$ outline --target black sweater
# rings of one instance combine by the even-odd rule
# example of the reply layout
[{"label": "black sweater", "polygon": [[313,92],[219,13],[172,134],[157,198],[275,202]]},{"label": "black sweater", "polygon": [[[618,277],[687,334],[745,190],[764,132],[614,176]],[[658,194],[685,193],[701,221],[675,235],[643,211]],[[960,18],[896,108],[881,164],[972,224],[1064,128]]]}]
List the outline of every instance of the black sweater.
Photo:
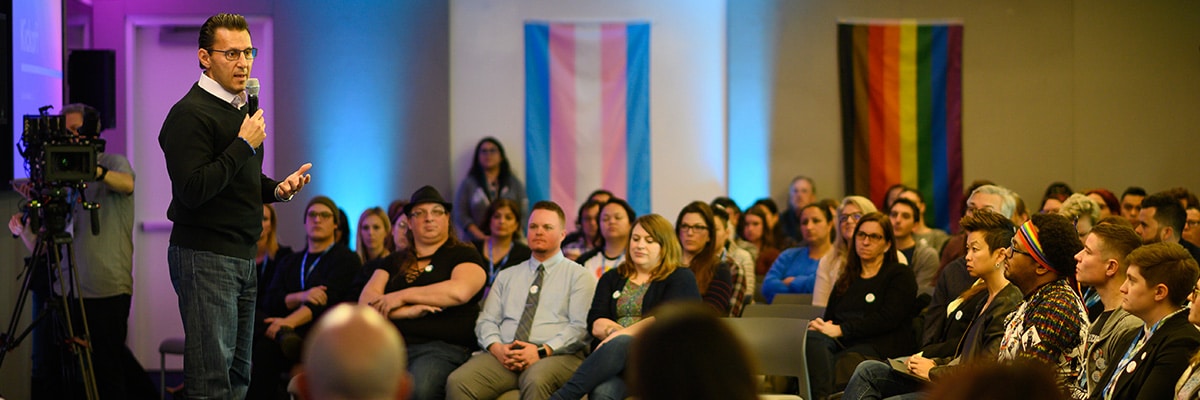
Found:
[{"label": "black sweater", "polygon": [[194,84],[189,92],[171,108],[160,131],[159,142],[165,156],[167,171],[172,183],[172,199],[166,215],[174,223],[169,243],[194,250],[208,251],[227,256],[248,259],[255,258],[256,243],[261,231],[262,203],[275,202],[274,189],[278,183],[262,174],[262,147],[253,150],[237,136],[246,114]]},{"label": "black sweater", "polygon": [[916,289],[915,278],[911,268],[898,264],[884,264],[876,275],[870,278],[855,277],[844,292],[840,292],[835,288],[829,299],[824,319],[839,324],[843,332],[842,342],[847,348],[859,344],[870,344],[884,357],[895,357],[912,353],[915,347],[911,323],[914,312]]}]

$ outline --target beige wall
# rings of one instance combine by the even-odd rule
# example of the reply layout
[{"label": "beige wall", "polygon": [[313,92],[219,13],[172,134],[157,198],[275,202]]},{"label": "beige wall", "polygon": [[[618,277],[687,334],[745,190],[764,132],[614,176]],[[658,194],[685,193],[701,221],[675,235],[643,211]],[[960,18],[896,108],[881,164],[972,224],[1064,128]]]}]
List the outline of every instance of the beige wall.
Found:
[{"label": "beige wall", "polygon": [[761,77],[773,92],[769,121],[770,191],[777,200],[786,200],[786,187],[793,174],[808,174],[817,178],[822,198],[843,195],[836,55],[836,21],[840,18],[958,18],[964,21],[964,180],[992,179],[1038,202],[1045,185],[1056,180],[1066,181],[1079,191],[1102,186],[1119,193],[1128,185],[1140,185],[1151,191],[1179,185],[1200,191],[1200,177],[1189,168],[1200,140],[1195,133],[1200,120],[1200,3],[1192,1],[1119,2],[1115,1],[957,1],[935,0],[884,2],[864,0],[838,1],[755,0],[730,2],[730,136],[736,141],[739,135],[738,96],[751,86],[764,84],[753,74],[738,74],[746,61],[735,44],[753,37],[768,37],[776,43],[765,59],[772,73]]}]

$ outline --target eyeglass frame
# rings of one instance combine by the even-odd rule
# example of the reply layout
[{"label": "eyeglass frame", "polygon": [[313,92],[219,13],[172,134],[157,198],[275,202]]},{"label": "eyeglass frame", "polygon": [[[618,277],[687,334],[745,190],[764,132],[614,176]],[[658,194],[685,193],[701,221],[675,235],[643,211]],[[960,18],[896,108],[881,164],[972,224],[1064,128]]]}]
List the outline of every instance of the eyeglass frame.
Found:
[{"label": "eyeglass frame", "polygon": [[1032,258],[1032,253],[1019,249],[1019,245],[1015,238],[1010,242],[1010,246],[1008,248],[1008,259],[1012,258],[1014,254],[1022,254]]},{"label": "eyeglass frame", "polygon": [[710,228],[705,225],[695,225],[681,224],[678,231],[691,234],[692,233],[700,233],[707,232]]},{"label": "eyeglass frame", "polygon": [[[253,60],[257,58],[257,53],[259,49],[255,47],[251,47],[243,50],[233,49],[221,50],[217,50],[210,48],[206,48],[205,50],[211,53],[222,53],[227,61],[237,61],[244,56],[246,60]],[[233,54],[233,58],[231,58],[231,54]]]},{"label": "eyeglass frame", "polygon": [[870,242],[875,243],[881,242],[886,240],[886,236],[881,234],[868,233],[860,231],[854,234],[855,240],[860,242],[864,239],[870,240]]},{"label": "eyeglass frame", "polygon": [[419,220],[424,218],[427,213],[435,218],[439,218],[445,216],[450,213],[443,208],[435,207],[427,211],[423,209],[413,209],[410,213],[409,218],[411,224],[411,220]]},{"label": "eyeglass frame", "polygon": [[866,214],[861,212],[855,212],[857,213],[852,213],[840,215],[839,214],[838,219],[839,223],[844,223],[852,219],[856,223],[862,219]]},{"label": "eyeglass frame", "polygon": [[306,218],[310,220],[318,220],[324,219],[333,220],[334,217],[334,213],[327,211],[308,211],[306,214]]}]

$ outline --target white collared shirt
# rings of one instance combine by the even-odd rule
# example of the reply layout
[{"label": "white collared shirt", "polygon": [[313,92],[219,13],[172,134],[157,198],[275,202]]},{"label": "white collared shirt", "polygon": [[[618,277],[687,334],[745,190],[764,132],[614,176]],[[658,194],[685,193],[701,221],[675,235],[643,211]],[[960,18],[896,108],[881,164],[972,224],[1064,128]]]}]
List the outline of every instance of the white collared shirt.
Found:
[{"label": "white collared shirt", "polygon": [[232,104],[235,98],[241,98],[242,104],[246,103],[241,93],[236,94],[230,93],[224,89],[221,85],[206,74],[202,72],[197,84],[207,92],[227,103]]}]

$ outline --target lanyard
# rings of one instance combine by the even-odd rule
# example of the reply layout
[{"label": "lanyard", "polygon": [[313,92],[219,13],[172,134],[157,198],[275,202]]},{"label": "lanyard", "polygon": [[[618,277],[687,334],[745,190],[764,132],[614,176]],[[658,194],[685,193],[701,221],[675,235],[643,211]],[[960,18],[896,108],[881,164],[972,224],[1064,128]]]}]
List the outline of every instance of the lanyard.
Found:
[{"label": "lanyard", "polygon": [[1110,399],[1116,383],[1123,370],[1127,369],[1129,363],[1133,362],[1133,357],[1153,335],[1163,322],[1182,311],[1189,310],[1188,308],[1182,308],[1164,317],[1151,326],[1149,330],[1143,330],[1136,336],[1117,366],[1103,392],[1105,399]]},{"label": "lanyard", "polygon": [[306,282],[306,278],[328,252],[333,247],[331,246],[318,255],[311,266],[306,267],[309,253],[306,249],[302,259],[300,280],[301,290],[307,289]]},{"label": "lanyard", "polygon": [[[495,280],[496,274],[495,264],[493,261],[493,241],[489,238],[487,242],[488,258],[489,269],[488,274],[488,280],[487,285],[491,286]],[[509,252],[503,257],[499,264],[503,267],[507,262],[508,259],[511,254],[512,245],[510,244]]]}]

